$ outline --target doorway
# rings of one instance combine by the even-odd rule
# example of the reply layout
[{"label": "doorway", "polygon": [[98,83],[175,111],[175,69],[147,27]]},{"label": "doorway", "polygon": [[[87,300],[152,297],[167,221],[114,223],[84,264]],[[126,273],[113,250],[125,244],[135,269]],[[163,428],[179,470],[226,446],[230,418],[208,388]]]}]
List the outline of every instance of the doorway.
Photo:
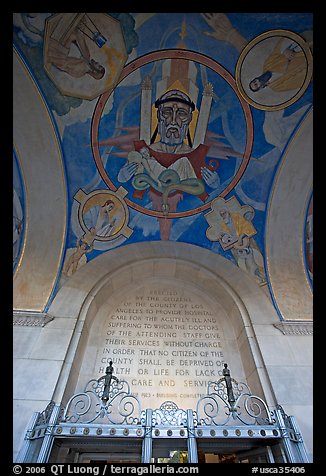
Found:
[{"label": "doorway", "polygon": [[[48,463],[77,463],[88,464],[95,463],[140,464],[142,460],[142,440],[133,438],[120,438],[110,439],[109,443],[106,439],[92,438],[88,439],[80,438],[55,438]],[[270,441],[260,442],[246,439],[241,441],[233,440],[223,441],[219,439],[201,440],[197,439],[198,463],[253,463],[284,463],[284,454],[280,445],[280,441]],[[167,438],[153,439],[151,463],[156,464],[185,464],[189,463],[187,443],[186,439]]]},{"label": "doorway", "polygon": [[142,439],[128,438],[115,438],[108,441],[107,438],[99,438],[93,437],[91,438],[55,438],[52,450],[49,459],[49,463],[83,463],[83,464],[99,462],[106,463],[121,463],[125,464],[130,463],[137,464],[141,463],[142,451]]},{"label": "doorway", "polygon": [[278,462],[283,463],[286,461],[284,453],[281,451],[280,440],[274,440],[257,441],[250,439],[244,439],[240,440],[230,439],[226,441],[218,439],[216,440],[206,440],[197,440],[198,456],[198,463],[205,463],[271,463]]},{"label": "doorway", "polygon": [[182,463],[188,463],[188,454],[187,441],[186,439],[168,438],[153,438],[152,454],[151,463],[167,463],[171,464]]}]

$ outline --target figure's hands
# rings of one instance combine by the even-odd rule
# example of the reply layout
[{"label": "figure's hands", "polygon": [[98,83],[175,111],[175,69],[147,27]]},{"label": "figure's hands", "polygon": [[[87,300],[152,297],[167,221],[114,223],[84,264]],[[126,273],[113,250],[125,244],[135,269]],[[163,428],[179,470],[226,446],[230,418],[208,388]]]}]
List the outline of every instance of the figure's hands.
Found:
[{"label": "figure's hands", "polygon": [[122,167],[119,172],[117,177],[119,181],[123,183],[126,182],[135,174],[138,167],[138,164],[134,163],[128,163]]},{"label": "figure's hands", "polygon": [[133,163],[142,164],[144,159],[143,158],[142,154],[141,154],[137,151],[130,151],[128,154],[128,161],[129,163]]},{"label": "figure's hands", "polygon": [[202,177],[205,183],[209,186],[214,189],[218,188],[220,185],[220,179],[218,174],[216,171],[212,171],[205,167],[202,167],[201,170]]},{"label": "figure's hands", "polygon": [[240,52],[248,42],[232,25],[230,21],[227,16],[223,13],[201,13],[201,15],[208,24],[214,31],[204,31],[205,35],[212,37],[218,40],[227,42],[231,44]]},{"label": "figure's hands", "polygon": [[212,36],[218,40],[227,41],[227,37],[230,31],[233,27],[231,23],[227,17],[224,13],[201,13],[201,15],[208,24],[214,31],[207,31],[203,32],[208,36]]}]

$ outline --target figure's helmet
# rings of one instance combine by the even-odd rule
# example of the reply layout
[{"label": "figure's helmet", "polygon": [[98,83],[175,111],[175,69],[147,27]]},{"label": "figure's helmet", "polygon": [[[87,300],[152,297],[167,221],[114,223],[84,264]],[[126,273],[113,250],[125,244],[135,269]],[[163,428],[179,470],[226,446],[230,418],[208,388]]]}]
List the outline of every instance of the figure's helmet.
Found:
[{"label": "figure's helmet", "polygon": [[188,95],[179,90],[174,89],[166,92],[159,98],[155,101],[155,107],[157,108],[162,104],[167,103],[165,102],[177,101],[183,103],[184,103],[190,106],[192,111],[195,109],[195,105]]}]

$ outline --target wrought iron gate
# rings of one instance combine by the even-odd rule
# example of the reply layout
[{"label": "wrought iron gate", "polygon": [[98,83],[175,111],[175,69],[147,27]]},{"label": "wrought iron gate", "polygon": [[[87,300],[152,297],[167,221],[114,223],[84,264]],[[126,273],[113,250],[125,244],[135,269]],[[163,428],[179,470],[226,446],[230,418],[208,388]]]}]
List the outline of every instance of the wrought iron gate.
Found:
[{"label": "wrought iron gate", "polygon": [[[279,461],[291,463],[303,463],[309,461],[303,440],[295,418],[286,414],[280,405],[271,411],[261,398],[252,394],[248,386],[231,378],[226,365],[227,373],[217,381],[208,383],[207,393],[197,401],[196,409],[181,409],[172,401],[165,401],[159,408],[142,410],[139,398],[131,393],[129,383],[125,380],[111,380],[108,387],[104,380],[90,380],[83,391],[72,396],[64,407],[51,402],[43,412],[36,412],[32,418],[16,462],[43,463],[48,461],[55,440],[59,438],[67,440],[76,438],[80,441],[94,439],[113,443],[114,439],[136,439],[141,442],[141,463],[148,463],[152,462],[153,442],[167,438],[181,439],[186,442],[188,453],[188,463],[198,463],[198,447],[203,442],[229,443],[251,441],[251,445],[264,445],[269,448],[278,444],[280,457]],[[269,451],[269,462],[274,462],[273,452]]]}]

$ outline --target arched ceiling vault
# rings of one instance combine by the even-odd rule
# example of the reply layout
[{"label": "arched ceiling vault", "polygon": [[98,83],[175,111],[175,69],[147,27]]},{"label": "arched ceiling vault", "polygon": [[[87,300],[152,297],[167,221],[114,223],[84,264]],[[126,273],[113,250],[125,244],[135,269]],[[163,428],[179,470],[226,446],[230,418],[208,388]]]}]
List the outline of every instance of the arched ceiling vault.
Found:
[{"label": "arched ceiling vault", "polygon": [[[218,260],[222,257],[230,269],[227,286],[240,268],[245,274],[242,280],[266,295],[281,321],[312,321],[312,193],[312,13],[229,13],[168,13],[143,14],[139,13],[14,13],[14,74],[14,311],[43,315],[56,307],[56,297],[76,286],[81,294],[91,291],[82,281],[92,273],[92,263],[114,259],[117,250],[123,255],[131,247],[136,256],[143,244],[163,250],[180,244],[200,254],[193,259],[199,268],[204,265],[199,261],[207,253]],[[188,132],[179,143],[181,154],[167,153],[163,126],[157,123],[157,112],[172,101],[185,109],[180,123],[189,121]],[[277,52],[294,67],[292,76],[281,81],[279,72],[273,72],[266,85],[255,94],[248,84],[263,67],[273,69],[272,60]],[[81,47],[80,32],[90,20],[103,36],[81,36],[90,56],[98,62],[97,71],[86,70],[85,56],[75,49]],[[140,150],[144,145],[149,148],[156,167],[134,165],[144,158]],[[70,53],[58,60],[59,51]],[[79,33],[71,28],[75,23],[80,26]]]}]

